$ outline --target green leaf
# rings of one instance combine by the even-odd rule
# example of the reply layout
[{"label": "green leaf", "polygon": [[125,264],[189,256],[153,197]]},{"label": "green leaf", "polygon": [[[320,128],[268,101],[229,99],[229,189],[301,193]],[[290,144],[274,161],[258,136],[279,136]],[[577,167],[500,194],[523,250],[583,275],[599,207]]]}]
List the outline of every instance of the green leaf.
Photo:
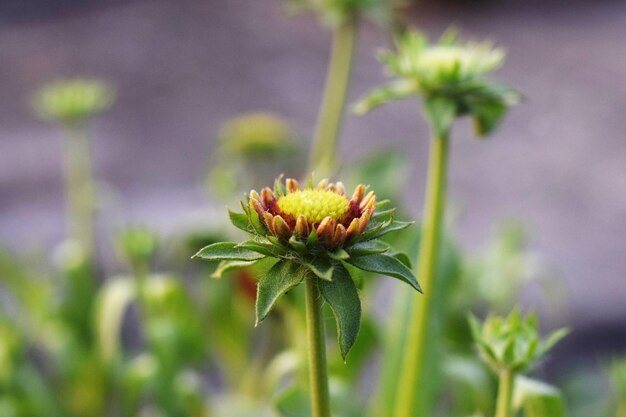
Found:
[{"label": "green leaf", "polygon": [[424,108],[426,116],[436,136],[439,137],[447,136],[457,115],[457,105],[453,100],[445,97],[435,96],[429,96],[424,99]]},{"label": "green leaf", "polygon": [[363,115],[375,108],[394,100],[411,98],[419,93],[419,88],[416,82],[408,80],[397,80],[375,88],[368,94],[360,100],[353,106],[352,111],[358,115]]},{"label": "green leaf", "polygon": [[267,315],[271,310],[276,302],[281,296],[292,288],[301,283],[305,276],[300,266],[296,263],[284,260],[280,260],[264,275],[260,278],[257,289],[256,312],[256,321],[255,326],[259,324]]},{"label": "green leaf", "polygon": [[340,261],[341,260],[347,260],[350,256],[346,250],[340,248],[334,251],[328,251],[327,253],[330,258],[336,260]]},{"label": "green leaf", "polygon": [[288,242],[290,246],[296,250],[301,252],[305,250],[306,248],[306,244],[298,239],[295,235],[293,235],[289,238]]},{"label": "green leaf", "polygon": [[240,213],[234,212],[229,209],[228,212],[231,223],[236,227],[246,232],[250,233],[254,233],[254,229],[247,214],[245,213]]},{"label": "green leaf", "polygon": [[238,248],[236,243],[232,242],[219,242],[207,246],[198,251],[191,259],[198,258],[210,261],[234,260],[247,261],[257,260],[265,257],[266,256],[248,249]]},{"label": "green leaf", "polygon": [[333,276],[333,271],[334,267],[328,259],[323,257],[319,257],[314,259],[310,262],[306,264],[309,269],[318,277],[323,280],[327,281],[331,281]]},{"label": "green leaf", "polygon": [[263,242],[256,240],[248,240],[237,245],[236,248],[240,248],[250,250],[262,254],[262,255],[276,257],[276,252],[275,254],[276,247],[268,242]]},{"label": "green leaf", "polygon": [[322,296],[331,308],[337,322],[338,340],[342,356],[344,360],[349,352],[357,337],[360,328],[361,316],[361,305],[357,290],[353,281],[347,270],[341,264],[337,264],[334,268],[331,282],[319,281],[319,288]]},{"label": "green leaf", "polygon": [[394,257],[404,264],[406,266],[411,269],[412,267],[412,263],[408,255],[405,253],[397,251],[392,251],[387,253],[389,255]]},{"label": "green leaf", "polygon": [[369,240],[371,241],[361,242],[357,243],[347,248],[349,254],[356,257],[386,252],[391,248],[387,243],[377,240]]},{"label": "green leaf", "polygon": [[210,277],[217,279],[221,279],[225,273],[229,271],[234,269],[238,269],[252,266],[258,262],[258,260],[250,261],[245,261],[234,260],[230,261],[221,261],[216,269]]},{"label": "green leaf", "polygon": [[136,298],[136,285],[131,279],[117,278],[112,280],[108,280],[99,292],[95,309],[95,319],[99,349],[103,359],[109,361],[119,357],[120,353],[121,331],[124,314],[126,310]]},{"label": "green leaf", "polygon": [[524,377],[518,376],[515,381],[514,388],[513,401],[515,409],[523,409],[525,417],[563,417],[566,415],[564,402],[560,391],[556,388],[545,383]]},{"label": "green leaf", "polygon": [[373,254],[373,255],[351,258],[346,261],[357,268],[400,279],[410,285],[419,292],[422,292],[421,288],[418,283],[411,270],[402,263],[397,258],[383,254]]},{"label": "green leaf", "polygon": [[359,241],[367,241],[379,238],[389,233],[402,230],[414,224],[412,221],[408,222],[392,220],[381,223],[372,225],[372,229],[366,231],[361,235],[357,237]]}]

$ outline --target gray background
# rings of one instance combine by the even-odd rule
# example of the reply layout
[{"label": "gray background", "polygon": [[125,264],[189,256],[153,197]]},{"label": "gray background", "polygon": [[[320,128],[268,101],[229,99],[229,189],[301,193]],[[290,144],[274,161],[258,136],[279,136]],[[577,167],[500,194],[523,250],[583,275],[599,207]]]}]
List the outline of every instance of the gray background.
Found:
[{"label": "gray background", "polygon": [[[60,77],[92,74],[112,81],[119,87],[119,101],[113,111],[93,125],[97,176],[112,187],[108,197],[127,218],[165,230],[172,230],[209,206],[198,186],[211,154],[213,137],[221,121],[242,112],[263,109],[283,114],[307,136],[312,133],[324,79],[330,36],[313,17],[287,18],[276,1],[224,0],[134,1],[96,2],[88,7],[14,9],[0,21],[0,239],[12,247],[57,243],[63,234],[63,204],[59,132],[30,118],[26,99],[38,85]],[[455,23],[468,35],[491,38],[508,49],[509,59],[497,78],[521,89],[529,100],[513,111],[500,130],[485,143],[472,139],[469,123],[460,123],[455,130],[451,162],[450,195],[460,213],[455,226],[464,245],[472,251],[485,242],[502,219],[519,219],[529,228],[532,247],[545,257],[564,280],[570,323],[623,322],[626,309],[626,2],[556,3],[494,2],[477,11],[454,7],[420,8],[415,23],[436,36],[450,23]],[[419,118],[415,101],[389,105],[365,117],[348,116],[340,152],[347,162],[382,147],[404,149],[416,161],[410,173],[410,195],[416,217],[421,210],[428,142],[426,124]],[[371,24],[363,25],[351,98],[355,99],[385,79],[373,51],[388,44],[384,34]]]}]

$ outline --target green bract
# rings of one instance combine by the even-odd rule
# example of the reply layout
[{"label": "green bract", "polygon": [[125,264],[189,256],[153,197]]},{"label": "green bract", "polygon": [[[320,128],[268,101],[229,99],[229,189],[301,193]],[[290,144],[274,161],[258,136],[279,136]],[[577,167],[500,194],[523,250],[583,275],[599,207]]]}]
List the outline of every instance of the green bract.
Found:
[{"label": "green bract", "polygon": [[214,275],[219,278],[228,269],[250,266],[262,261],[272,263],[268,272],[259,278],[256,305],[256,324],[265,318],[282,295],[305,280],[314,280],[323,298],[333,311],[337,322],[340,349],[344,359],[355,341],[360,325],[361,307],[357,289],[347,266],[382,274],[402,280],[417,290],[421,289],[410,268],[403,261],[407,257],[393,251],[380,237],[387,233],[407,227],[412,223],[395,221],[393,209],[380,210],[387,202],[377,202],[374,192],[365,193],[366,187],[362,185],[357,186],[351,198],[347,197],[342,183],[330,183],[325,180],[301,189],[297,181],[288,178],[285,182],[278,178],[273,189],[265,188],[259,193],[252,190],[248,204],[242,203],[243,213],[230,212],[230,219],[234,226],[250,234],[250,239],[240,243],[230,242],[215,243],[200,250],[194,257],[210,261],[221,261]]},{"label": "green bract", "polygon": [[536,316],[532,313],[523,318],[519,310],[515,309],[506,317],[489,316],[482,325],[473,315],[468,318],[473,337],[484,360],[496,373],[504,370],[516,373],[521,373],[530,368],[570,331],[566,329],[560,329],[552,333],[546,339],[541,339],[538,329]]},{"label": "green bract", "polygon": [[33,106],[36,113],[41,119],[67,124],[74,124],[86,121],[91,117],[104,112],[110,108],[115,99],[114,89],[108,84],[99,80],[79,79],[56,82],[46,85],[37,92],[33,99]]},{"label": "green bract", "polygon": [[394,100],[419,96],[423,97],[426,115],[437,134],[446,134],[455,118],[468,115],[473,118],[478,136],[488,135],[497,125],[510,107],[518,103],[520,99],[519,93],[509,87],[493,83],[486,79],[486,75],[500,67],[503,62],[505,54],[501,48],[493,48],[489,42],[460,42],[455,32],[447,32],[437,44],[429,44],[427,39],[418,32],[410,31],[398,37],[396,41],[397,52],[385,51],[381,53],[380,59],[394,79],[389,83],[374,89],[354,107],[355,113],[365,113],[378,106]]}]

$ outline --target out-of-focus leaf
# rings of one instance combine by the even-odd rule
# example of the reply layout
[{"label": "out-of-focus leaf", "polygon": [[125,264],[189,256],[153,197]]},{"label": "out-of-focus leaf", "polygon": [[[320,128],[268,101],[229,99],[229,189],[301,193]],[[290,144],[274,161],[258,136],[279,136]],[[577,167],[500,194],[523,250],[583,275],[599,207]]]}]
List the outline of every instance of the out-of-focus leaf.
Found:
[{"label": "out-of-focus leaf", "polygon": [[95,310],[95,321],[97,330],[100,353],[105,361],[110,361],[119,356],[120,352],[121,329],[124,314],[126,310],[135,299],[136,295],[136,287],[134,282],[128,277],[117,277],[107,281],[98,294]]},{"label": "out-of-focus leaf", "polygon": [[517,409],[523,410],[525,417],[566,417],[565,405],[561,393],[558,389],[545,383],[521,376],[518,376],[515,381],[513,400],[513,406]]}]

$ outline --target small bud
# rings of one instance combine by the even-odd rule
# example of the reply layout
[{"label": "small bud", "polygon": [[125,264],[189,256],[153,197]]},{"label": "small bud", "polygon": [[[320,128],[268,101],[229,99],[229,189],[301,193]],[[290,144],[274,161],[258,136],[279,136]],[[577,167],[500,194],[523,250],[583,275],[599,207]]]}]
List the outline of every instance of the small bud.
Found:
[{"label": "small bud", "polygon": [[274,217],[271,213],[267,212],[263,212],[263,219],[265,223],[265,224],[272,234],[276,235],[276,233],[274,227]]},{"label": "small bud", "polygon": [[338,182],[335,184],[336,188],[336,192],[341,195],[345,195],[345,187],[343,183],[342,182]]},{"label": "small bud", "polygon": [[290,227],[280,215],[276,215],[273,220],[274,232],[275,236],[282,240],[287,240],[292,236],[292,231]]},{"label": "small bud", "polygon": [[262,189],[261,194],[261,200],[266,207],[270,205],[271,202],[275,200],[275,197],[273,191],[268,187],[266,187]]},{"label": "small bud", "polygon": [[259,217],[262,217],[264,214],[264,210],[259,200],[251,198],[249,204],[250,208],[251,208],[258,213]]},{"label": "small bud", "polygon": [[372,191],[370,191],[363,199],[360,204],[360,208],[363,209],[365,209],[370,203],[371,200],[373,200],[375,205],[376,198],[375,193]]},{"label": "small bud", "polygon": [[249,194],[249,199],[255,199],[261,201],[261,197],[260,196],[257,192],[256,190],[251,190]]},{"label": "small bud", "polygon": [[334,235],[334,231],[336,224],[336,220],[329,216],[322,220],[317,228],[317,234],[320,240],[325,241],[330,241]]},{"label": "small bud", "polygon": [[326,190],[328,186],[328,179],[322,179],[317,185],[315,188],[318,190]]},{"label": "small bud", "polygon": [[356,218],[351,221],[351,222],[346,232],[346,237],[348,238],[354,235],[359,233],[359,220],[360,219]]},{"label": "small bud", "polygon": [[294,179],[288,178],[286,181],[286,187],[287,191],[292,193],[298,191],[299,189],[299,185],[298,181]]},{"label": "small bud", "polygon": [[364,185],[360,184],[356,187],[356,188],[352,196],[351,201],[355,202],[356,204],[360,203],[362,199],[366,189]]},{"label": "small bud", "polygon": [[333,238],[331,243],[331,247],[334,248],[340,247],[345,241],[347,234],[345,227],[341,224],[337,224]]},{"label": "small bud", "polygon": [[363,213],[359,219],[358,230],[359,233],[363,233],[363,232],[366,228],[373,213],[373,209],[368,209],[363,212]]},{"label": "small bud", "polygon": [[297,236],[302,237],[307,237],[310,233],[310,229],[305,216],[303,215],[299,215],[296,221],[295,229],[294,229]]}]

